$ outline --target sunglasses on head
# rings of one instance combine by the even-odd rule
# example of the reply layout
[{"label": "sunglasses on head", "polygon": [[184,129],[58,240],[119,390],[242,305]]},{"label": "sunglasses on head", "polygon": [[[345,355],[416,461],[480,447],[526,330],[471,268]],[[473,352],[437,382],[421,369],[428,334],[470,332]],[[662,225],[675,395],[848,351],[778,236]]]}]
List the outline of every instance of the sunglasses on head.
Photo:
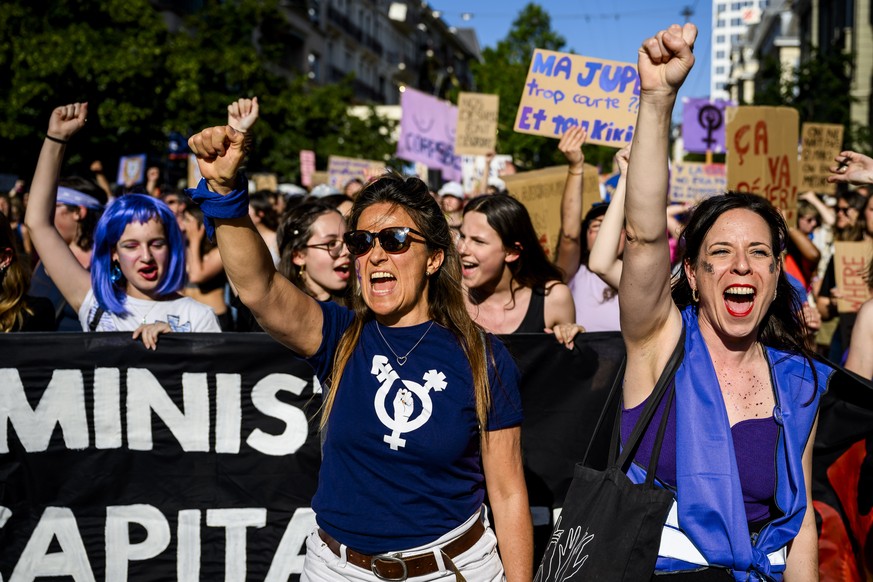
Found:
[{"label": "sunglasses on head", "polygon": [[343,238],[350,253],[354,255],[364,255],[374,247],[377,238],[383,250],[388,253],[397,254],[405,252],[412,242],[424,243],[424,240],[417,240],[410,237],[410,233],[424,238],[423,234],[409,227],[389,227],[376,232],[372,232],[364,230],[354,230],[345,233]]}]

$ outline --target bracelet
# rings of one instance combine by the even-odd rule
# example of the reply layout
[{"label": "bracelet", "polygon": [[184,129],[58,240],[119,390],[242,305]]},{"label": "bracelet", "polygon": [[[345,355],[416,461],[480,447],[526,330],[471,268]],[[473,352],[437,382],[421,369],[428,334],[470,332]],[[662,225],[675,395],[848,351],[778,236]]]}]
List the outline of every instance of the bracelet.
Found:
[{"label": "bracelet", "polygon": [[47,135],[46,133],[45,138],[53,142],[63,145],[66,145],[70,142],[67,140],[61,139],[48,134]]},{"label": "bracelet", "polygon": [[568,169],[568,174],[578,176],[583,174],[583,171],[580,170],[579,172],[572,172],[572,171]]}]

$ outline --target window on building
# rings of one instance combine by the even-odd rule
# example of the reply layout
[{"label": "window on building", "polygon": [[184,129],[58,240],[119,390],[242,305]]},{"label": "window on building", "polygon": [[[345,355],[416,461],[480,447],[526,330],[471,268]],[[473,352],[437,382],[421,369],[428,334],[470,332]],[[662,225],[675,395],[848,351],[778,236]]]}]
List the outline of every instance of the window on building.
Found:
[{"label": "window on building", "polygon": [[716,59],[722,59],[726,58],[726,51],[722,50],[718,50],[720,51],[716,51]]},{"label": "window on building", "polygon": [[715,68],[715,74],[718,75],[723,75],[725,72],[725,67],[723,66],[719,66]]},{"label": "window on building", "polygon": [[731,21],[731,26],[734,27],[741,26],[742,22],[741,18],[732,18]]},{"label": "window on building", "polygon": [[719,44],[724,44],[726,39],[725,35],[717,35],[716,38],[716,43]]}]

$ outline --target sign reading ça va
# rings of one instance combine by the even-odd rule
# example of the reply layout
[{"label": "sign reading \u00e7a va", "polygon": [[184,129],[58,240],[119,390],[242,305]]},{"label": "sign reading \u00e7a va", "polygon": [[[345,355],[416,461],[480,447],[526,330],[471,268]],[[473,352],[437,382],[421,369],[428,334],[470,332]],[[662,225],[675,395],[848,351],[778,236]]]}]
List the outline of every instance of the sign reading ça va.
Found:
[{"label": "sign reading \u00e7a va", "polygon": [[588,131],[587,143],[618,147],[626,145],[632,140],[639,104],[639,76],[634,64],[599,59],[539,49],[535,49],[516,117],[514,131],[555,138],[560,138],[570,127],[581,126]]}]

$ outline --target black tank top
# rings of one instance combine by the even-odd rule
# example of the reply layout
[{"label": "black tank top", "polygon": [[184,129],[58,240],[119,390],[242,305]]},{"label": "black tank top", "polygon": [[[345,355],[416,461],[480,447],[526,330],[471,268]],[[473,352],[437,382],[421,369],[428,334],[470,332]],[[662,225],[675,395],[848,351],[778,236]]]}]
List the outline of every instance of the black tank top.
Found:
[{"label": "black tank top", "polygon": [[524,318],[517,329],[512,333],[543,333],[545,326],[544,306],[545,302],[545,289],[541,287],[532,289],[528,309]]}]

